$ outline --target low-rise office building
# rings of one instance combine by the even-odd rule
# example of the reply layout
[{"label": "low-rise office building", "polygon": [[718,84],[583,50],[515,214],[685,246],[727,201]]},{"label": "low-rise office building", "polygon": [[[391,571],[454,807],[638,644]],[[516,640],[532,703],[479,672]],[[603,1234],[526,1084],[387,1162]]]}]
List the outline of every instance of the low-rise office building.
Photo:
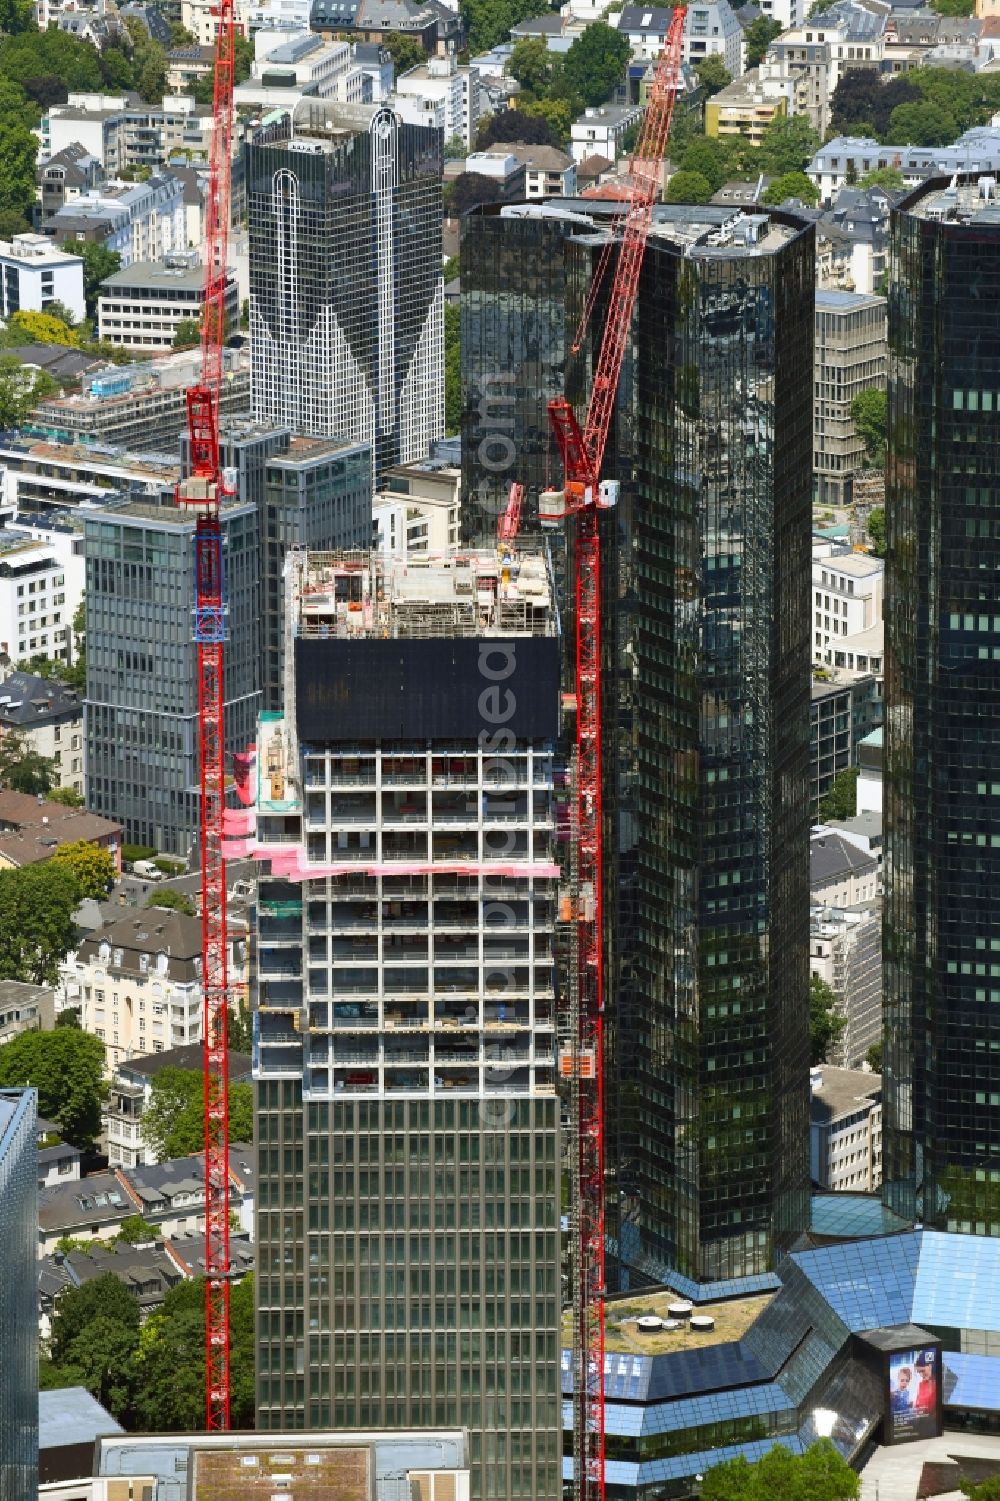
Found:
[{"label": "low-rise office building", "polygon": [[[197,252],[185,251],[166,255],[160,262],[141,262],[114,273],[104,281],[98,303],[99,338],[115,345],[156,350],[169,350],[182,323],[199,323],[204,310],[205,294],[205,270]],[[238,322],[238,293],[235,274],[230,272],[225,293],[227,324],[234,329]]]},{"label": "low-rise office building", "polygon": [[61,303],[78,322],[85,317],[83,262],[81,258],[54,246],[44,234],[24,233],[15,235],[9,242],[0,240],[0,317],[7,321],[16,312],[45,312],[53,302]]},{"label": "low-rise office building", "polygon": [[814,480],[814,501],[838,507],[851,503],[853,475],[865,465],[865,443],[856,430],[851,411],[852,399],[866,389],[885,389],[887,353],[886,299],[854,292],[819,290],[815,293]]},{"label": "low-rise office building", "polygon": [[882,723],[884,710],[880,681],[873,676],[847,675],[831,669],[823,669],[823,675],[813,679],[811,687],[811,749],[813,814],[818,815],[820,804],[839,774],[857,763],[859,745],[862,739]]},{"label": "low-rise office building", "polygon": [[882,1179],[882,1133],[881,1076],[859,1069],[824,1066],[811,1069],[810,1154],[812,1179],[818,1188],[834,1192],[873,1193],[880,1188]]},{"label": "low-rise office building", "polygon": [[877,625],[882,619],[884,587],[884,564],[882,559],[854,551],[823,539],[816,539],[813,546],[812,573],[813,608],[813,660],[823,664],[830,646],[839,646],[841,640]]}]

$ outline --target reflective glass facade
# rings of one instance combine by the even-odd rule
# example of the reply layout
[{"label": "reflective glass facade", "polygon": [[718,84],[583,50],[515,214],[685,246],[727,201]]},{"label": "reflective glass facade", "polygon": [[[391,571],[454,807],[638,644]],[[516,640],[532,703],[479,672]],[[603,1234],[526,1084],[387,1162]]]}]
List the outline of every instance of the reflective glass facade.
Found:
[{"label": "reflective glass facade", "polygon": [[[609,1227],[625,1266],[659,1279],[665,1266],[699,1281],[759,1276],[808,1220],[808,1064],[809,580],[813,327],[813,254],[810,230],[773,215],[762,243],[734,241],[722,209],[659,208],[648,250],[604,473],[622,479],[620,507],[603,518],[605,724],[605,944],[610,1022],[606,1075]],[[549,439],[546,401],[565,387],[578,397],[601,330],[602,295],[581,358],[568,360],[573,331],[611,211],[608,203],[572,199],[516,218],[488,209],[463,221],[463,530],[467,540],[488,540],[514,477],[534,491],[559,478]]]},{"label": "reflective glass facade", "polygon": [[884,990],[886,1035],[883,1080],[883,1192],[886,1203],[901,1215],[947,1230],[1000,1236],[1000,918],[996,898],[1000,869],[1000,626],[996,595],[1000,550],[1000,224],[972,178],[950,189],[944,180],[923,186],[893,216],[891,250],[889,429],[887,487]]},{"label": "reflective glass facade", "polygon": [[0,1092],[0,1267],[0,1337],[3,1349],[3,1374],[0,1380],[0,1501],[21,1501],[38,1493],[38,1456],[37,1198],[36,1095],[34,1090]]}]

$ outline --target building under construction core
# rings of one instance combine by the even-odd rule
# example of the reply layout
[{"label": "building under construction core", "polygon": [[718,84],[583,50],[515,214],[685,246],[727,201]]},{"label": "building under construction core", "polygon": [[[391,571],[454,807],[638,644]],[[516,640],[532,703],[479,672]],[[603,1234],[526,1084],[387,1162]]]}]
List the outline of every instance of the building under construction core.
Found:
[{"label": "building under construction core", "polygon": [[259,1128],[258,1428],[458,1425],[469,1428],[473,1497],[557,1499],[563,1486],[559,1351],[559,1198],[554,961],[557,880],[554,747],[559,727],[559,625],[548,558],[527,548],[504,561],[492,549],[407,562],[374,554],[291,554],[287,566],[288,639],[284,715],[262,715],[258,736],[256,853],[271,863],[258,891],[259,997],[254,1051]]}]

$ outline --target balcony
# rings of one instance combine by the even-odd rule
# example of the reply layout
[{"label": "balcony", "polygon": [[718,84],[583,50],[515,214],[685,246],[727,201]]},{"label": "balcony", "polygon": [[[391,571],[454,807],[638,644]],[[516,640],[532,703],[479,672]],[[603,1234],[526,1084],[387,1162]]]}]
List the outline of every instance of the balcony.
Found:
[{"label": "balcony", "polygon": [[258,972],[261,980],[265,981],[276,978],[295,979],[302,980],[302,958],[301,951],[289,949],[261,951],[258,961]]},{"label": "balcony", "polygon": [[428,821],[428,813],[426,795],[418,794],[411,798],[384,796],[382,802],[381,822],[384,829],[398,825],[415,824],[426,825]]},{"label": "balcony", "polygon": [[382,859],[387,862],[395,860],[425,863],[428,859],[428,843],[426,834],[386,831],[382,837]]},{"label": "balcony", "polygon": [[386,1002],[384,1012],[386,1030],[426,1030],[429,1025],[430,1006],[428,1001],[402,1001],[395,999]]},{"label": "balcony", "polygon": [[371,1031],[377,1030],[379,1026],[379,1008],[377,1002],[334,1002],[332,1008],[332,1024],[334,1030]]}]

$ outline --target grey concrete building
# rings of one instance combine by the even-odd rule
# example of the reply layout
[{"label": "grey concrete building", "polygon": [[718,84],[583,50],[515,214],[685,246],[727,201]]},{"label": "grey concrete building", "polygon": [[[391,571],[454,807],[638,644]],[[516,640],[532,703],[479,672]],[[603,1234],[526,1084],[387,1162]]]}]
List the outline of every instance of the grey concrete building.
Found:
[{"label": "grey concrete building", "polygon": [[37,1095],[33,1089],[0,1092],[0,1267],[0,1332],[3,1340],[4,1366],[0,1389],[0,1496],[11,1501],[38,1494],[38,1358],[36,1242],[37,1238],[36,1135]]},{"label": "grey concrete building", "polygon": [[830,1062],[853,1068],[862,1065],[870,1048],[882,1039],[882,973],[881,909],[877,900],[844,907],[812,907],[810,929],[810,972],[828,984],[837,998],[837,1012],[847,1023],[831,1058]]},{"label": "grey concrete building", "polygon": [[812,1180],[820,1189],[858,1194],[878,1191],[882,1181],[882,1131],[881,1076],[868,1071],[824,1065],[811,1070],[810,1162]]},{"label": "grey concrete building", "polygon": [[869,388],[885,389],[887,361],[886,299],[857,292],[817,290],[815,299],[814,474],[814,501],[838,507],[852,502],[852,475],[865,464],[865,445],[856,430],[850,409],[854,396]]},{"label": "grey concrete building", "polygon": [[0,1044],[5,1043],[25,1031],[32,1030],[53,1030],[55,1019],[55,992],[48,986],[11,980],[1,980],[0,985]]},{"label": "grey concrete building", "polygon": [[[195,597],[193,517],[175,507],[168,491],[161,505],[154,496],[87,513],[85,524],[86,567],[87,693],[85,708],[86,781],[88,808],[111,812],[124,827],[126,842],[148,845],[185,860],[197,851],[200,809],[197,706],[197,648],[192,638],[192,611]],[[259,623],[260,601],[258,513],[252,503],[242,499],[222,507],[228,607],[225,686],[227,750],[242,750],[253,740],[259,706]]]},{"label": "grey concrete building", "polygon": [[554,930],[557,882],[553,753],[558,732],[560,639],[548,558],[521,548],[517,580],[505,581],[493,547],[441,559],[384,560],[376,553],[298,555],[286,578],[292,653],[286,660],[286,716],[264,714],[259,731],[258,851],[271,865],[258,890],[258,995],[254,1047],[258,1133],[257,1429],[278,1431],[461,1424],[469,1429],[473,1498],[555,1500],[562,1495],[559,1258],[559,1115],[555,1081]]},{"label": "grey concrete building", "polygon": [[878,679],[869,675],[848,679],[827,670],[825,677],[813,679],[811,691],[811,786],[813,815],[818,816],[819,805],[839,773],[857,764],[859,742],[883,721],[883,706]]}]

